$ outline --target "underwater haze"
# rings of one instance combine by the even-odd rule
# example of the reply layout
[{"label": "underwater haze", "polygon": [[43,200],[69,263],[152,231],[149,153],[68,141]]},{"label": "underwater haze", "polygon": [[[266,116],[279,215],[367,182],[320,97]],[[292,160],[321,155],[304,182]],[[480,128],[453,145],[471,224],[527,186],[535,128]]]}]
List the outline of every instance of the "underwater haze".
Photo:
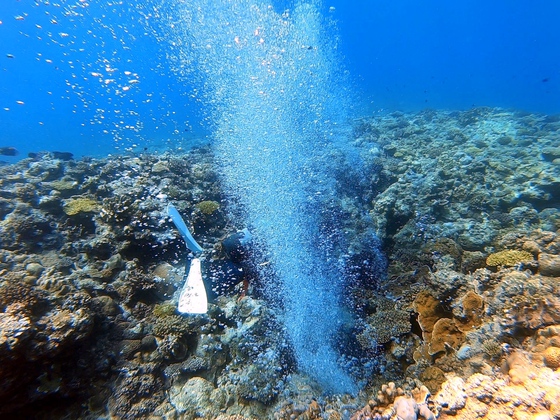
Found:
[{"label": "underwater haze", "polygon": [[[0,87],[2,143],[17,148],[23,155],[30,151],[60,149],[80,155],[102,155],[119,150],[164,149],[168,147],[187,147],[209,131],[203,104],[197,99],[201,88],[170,68],[168,41],[150,1],[129,4],[121,1],[23,1],[7,0],[0,9]],[[560,42],[560,31],[555,21],[560,7],[556,2],[546,1],[535,5],[520,1],[425,2],[333,1],[320,5],[320,13],[336,21],[336,27],[325,28],[329,37],[339,39],[339,52],[350,75],[355,93],[354,108],[366,112],[431,108],[466,109],[476,106],[496,106],[549,113],[560,112],[560,60],[557,47]],[[293,6],[290,2],[276,2],[275,9],[280,11]]]}]

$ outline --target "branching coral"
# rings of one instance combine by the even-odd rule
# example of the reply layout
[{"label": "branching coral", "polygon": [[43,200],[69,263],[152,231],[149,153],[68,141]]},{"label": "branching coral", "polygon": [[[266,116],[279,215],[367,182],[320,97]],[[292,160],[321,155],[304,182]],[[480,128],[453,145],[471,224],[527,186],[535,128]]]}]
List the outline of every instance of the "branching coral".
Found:
[{"label": "branching coral", "polygon": [[397,388],[393,382],[388,384],[384,384],[378,394],[377,401],[369,401],[365,407],[352,415],[351,420],[388,420],[392,419],[413,420],[423,419],[426,420],[435,420],[436,417],[428,405],[429,390],[424,385],[409,392],[405,393],[401,388]]}]

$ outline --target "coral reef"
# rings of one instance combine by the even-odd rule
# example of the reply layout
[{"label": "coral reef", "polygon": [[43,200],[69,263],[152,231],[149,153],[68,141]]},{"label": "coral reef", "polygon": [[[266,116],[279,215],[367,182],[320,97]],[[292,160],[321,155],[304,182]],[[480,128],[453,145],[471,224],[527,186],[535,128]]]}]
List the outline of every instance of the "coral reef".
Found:
[{"label": "coral reef", "polygon": [[[387,419],[560,418],[560,190],[557,145],[560,119],[481,107],[462,112],[391,113],[356,120],[352,139],[371,169],[358,184],[341,168],[339,193],[329,201],[346,234],[332,239],[328,255],[347,268],[345,306],[349,316],[340,320],[340,362],[361,388],[357,395],[326,395],[316,383],[298,371],[293,353],[277,318],[283,313],[265,299],[259,276],[272,272],[265,259],[255,268],[250,251],[234,258],[226,241],[245,227],[242,220],[232,220],[221,191],[211,150],[202,148],[180,153],[124,155],[103,159],[64,160],[49,152],[0,167],[0,383],[1,415],[6,418],[95,418],[340,419]],[[205,250],[202,258],[208,289],[213,291],[207,315],[180,316],[175,308],[187,261],[181,237],[170,224],[164,206],[172,200]],[[367,248],[380,245],[387,254],[389,265]]]}]

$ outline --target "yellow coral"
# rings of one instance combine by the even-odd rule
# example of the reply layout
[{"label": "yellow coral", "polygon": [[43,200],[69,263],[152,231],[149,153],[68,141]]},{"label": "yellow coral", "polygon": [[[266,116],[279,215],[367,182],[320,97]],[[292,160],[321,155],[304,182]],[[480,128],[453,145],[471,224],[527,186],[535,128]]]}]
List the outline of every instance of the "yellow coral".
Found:
[{"label": "yellow coral", "polygon": [[489,266],[513,266],[520,263],[532,261],[534,259],[532,254],[526,251],[510,250],[505,250],[489,255],[485,263]]},{"label": "yellow coral", "polygon": [[85,213],[94,212],[99,210],[99,205],[97,201],[93,199],[81,197],[79,198],[71,199],[66,202],[63,209],[66,215],[71,216],[76,215],[80,213]]},{"label": "yellow coral", "polygon": [[196,207],[203,213],[207,215],[210,215],[220,207],[220,205],[218,202],[214,201],[206,200],[208,201],[203,201],[196,204]]}]

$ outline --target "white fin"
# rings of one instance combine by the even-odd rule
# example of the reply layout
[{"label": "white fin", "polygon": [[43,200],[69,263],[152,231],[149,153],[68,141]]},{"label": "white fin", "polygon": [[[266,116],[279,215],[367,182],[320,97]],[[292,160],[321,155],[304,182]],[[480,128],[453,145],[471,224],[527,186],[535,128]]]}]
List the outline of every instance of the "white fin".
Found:
[{"label": "white fin", "polygon": [[201,264],[200,259],[194,258],[191,262],[189,272],[179,298],[178,309],[179,313],[196,314],[207,314],[208,306],[207,296],[201,273]]}]

